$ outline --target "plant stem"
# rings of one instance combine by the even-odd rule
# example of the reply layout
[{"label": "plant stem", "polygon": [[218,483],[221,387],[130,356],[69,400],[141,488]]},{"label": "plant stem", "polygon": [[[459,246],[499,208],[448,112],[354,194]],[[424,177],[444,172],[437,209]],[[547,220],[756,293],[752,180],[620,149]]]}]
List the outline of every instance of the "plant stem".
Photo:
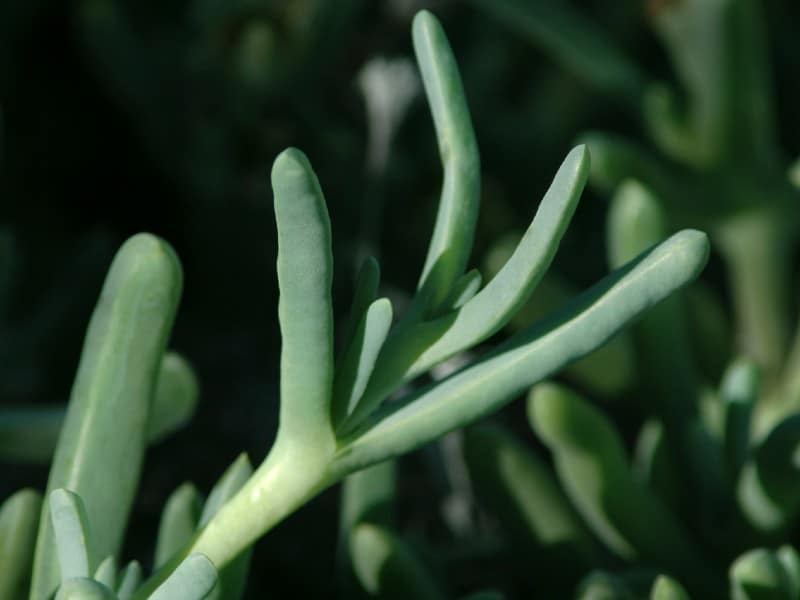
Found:
[{"label": "plant stem", "polygon": [[787,296],[787,285],[789,273],[787,234],[785,224],[776,212],[765,209],[735,216],[725,222],[718,232],[718,242],[728,268],[728,273],[734,304],[740,350],[756,361],[764,371],[764,383],[767,390],[774,384],[784,359],[788,341]]},{"label": "plant stem", "polygon": [[219,571],[223,569],[273,527],[317,494],[340,479],[340,474],[332,468],[331,453],[322,451],[318,448],[299,447],[295,444],[276,442],[267,458],[241,489],[182,550],[153,575],[138,591],[135,600],[144,599],[171,574],[183,558],[196,551],[207,556]]}]

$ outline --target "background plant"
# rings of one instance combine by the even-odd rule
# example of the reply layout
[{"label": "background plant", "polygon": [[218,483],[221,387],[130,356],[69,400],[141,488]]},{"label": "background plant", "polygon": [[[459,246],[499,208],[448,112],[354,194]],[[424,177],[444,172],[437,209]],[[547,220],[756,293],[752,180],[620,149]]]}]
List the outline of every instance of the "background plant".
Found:
[{"label": "background plant", "polygon": [[[131,114],[143,110],[94,74],[72,7],[42,2],[6,4],[2,20],[15,34],[1,36],[3,61],[4,156],[0,212],[13,234],[16,262],[9,318],[16,324],[52,324],[41,340],[59,339],[59,344],[31,343],[30,359],[14,353],[21,366],[2,378],[5,403],[62,403],[75,367],[81,336],[113,248],[138,229],[157,231],[176,245],[191,281],[173,339],[202,375],[204,402],[192,428],[153,448],[135,508],[138,525],[128,538],[128,556],[148,557],[162,504],[175,484],[176,469],[207,490],[244,445],[253,457],[263,453],[275,428],[277,389],[277,358],[274,279],[247,277],[250,272],[270,273],[271,263],[268,192],[253,190],[247,203],[238,189],[210,186],[227,200],[224,212],[187,194],[144,146]],[[486,256],[488,243],[530,217],[530,188],[543,191],[577,133],[591,127],[639,135],[639,127],[624,104],[589,89],[575,71],[555,66],[506,28],[483,18],[464,2],[438,4],[462,66],[484,164],[484,208],[476,230],[475,256]],[[240,135],[231,145],[259,177],[247,179],[262,187],[269,160],[291,141],[315,157],[335,150],[337,161],[315,160],[333,214],[348,215],[368,178],[352,176],[362,168],[367,135],[358,91],[350,85],[367,56],[406,54],[409,13],[378,2],[354,11],[354,25],[324,69],[309,80],[309,93],[299,102],[290,85],[264,106],[253,131],[266,146],[256,155]],[[397,289],[412,289],[430,221],[407,222],[406,213],[430,213],[439,177],[426,113],[421,104],[412,106],[392,146],[392,159],[382,180],[386,216],[380,239],[386,289],[395,301]],[[325,493],[298,517],[277,528],[256,552],[255,560],[271,566],[251,573],[252,586],[302,585],[306,594],[319,595],[328,589],[335,541],[336,493]],[[445,557],[454,546],[465,547],[463,533],[446,514],[430,512],[430,493],[441,507],[455,497],[468,503],[463,487],[453,486],[450,441],[401,461],[397,525],[418,538],[424,536]],[[791,26],[796,8],[792,3],[770,3],[763,6],[769,25],[769,54],[779,120],[779,143],[788,156],[797,155],[796,87],[792,83],[798,56]],[[565,238],[554,266],[560,280],[579,290],[604,272],[602,220],[605,205],[589,194]],[[651,76],[665,81],[673,77],[660,49],[647,33],[640,5],[584,3],[581,9],[623,46]],[[184,4],[171,10],[115,4],[145,39],[160,31],[181,31],[168,24],[185,20]],[[632,396],[618,391],[601,393],[584,378],[579,389],[623,401],[606,407],[631,446],[642,412],[628,403]],[[83,255],[89,258],[77,272],[93,278],[94,284],[74,285],[71,276],[51,282],[53,272],[70,272],[59,261],[99,232],[107,244]],[[357,218],[333,218],[337,265],[354,264]],[[42,486],[47,472],[41,467],[4,469],[3,496],[24,485]],[[727,359],[708,352],[695,352],[698,362],[718,366],[702,374],[715,384]],[[350,280],[344,270],[332,289],[337,309],[349,303]],[[458,590],[478,572],[444,560]],[[720,264],[712,257],[707,281],[717,294],[725,290]],[[31,308],[43,298],[59,298],[48,303],[65,312],[44,320]],[[319,570],[316,577],[300,577],[297,571],[301,549]],[[158,48],[171,66],[180,62],[181,42]],[[417,252],[414,260],[386,250],[402,245]],[[321,541],[312,548],[300,542],[308,529]],[[232,38],[210,36],[203,44]],[[223,86],[203,85],[201,90],[223,90]],[[208,453],[210,445],[229,449]]]}]

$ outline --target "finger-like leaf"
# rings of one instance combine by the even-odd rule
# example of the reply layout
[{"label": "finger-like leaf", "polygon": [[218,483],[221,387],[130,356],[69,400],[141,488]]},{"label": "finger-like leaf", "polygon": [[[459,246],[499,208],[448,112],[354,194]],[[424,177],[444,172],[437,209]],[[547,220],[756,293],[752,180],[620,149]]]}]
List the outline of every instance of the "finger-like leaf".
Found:
[{"label": "finger-like leaf", "polygon": [[[93,527],[97,552],[102,556],[117,554],[136,487],[146,441],[147,422],[160,364],[177,305],[181,287],[181,270],[173,251],[166,243],[148,234],[139,234],[129,239],[121,248],[114,259],[89,326],[67,414],[48,480],[48,491],[63,487],[81,495]],[[37,600],[49,598],[56,589],[58,574],[50,519],[42,517],[37,544],[31,598]]]},{"label": "finger-like leaf", "polygon": [[113,590],[116,586],[117,577],[118,571],[116,562],[113,556],[109,556],[101,562],[94,574],[94,580]]},{"label": "finger-like leaf", "polygon": [[78,577],[66,581],[59,587],[54,600],[118,600],[113,592],[106,586],[101,583],[85,577]]},{"label": "finger-like leaf", "polygon": [[95,563],[94,545],[85,508],[79,496],[69,491],[62,489],[57,489],[49,494],[49,510],[54,531],[60,576],[62,584],[72,578],[89,578],[94,571]]},{"label": "finger-like leaf", "polygon": [[[52,459],[66,413],[66,408],[61,406],[37,408],[13,408],[0,411],[0,457],[13,462],[36,463],[46,463]],[[152,408],[148,418],[147,439],[149,444],[156,443],[170,433],[183,426],[193,413],[198,398],[198,387],[195,375],[187,361],[176,353],[166,352],[161,363]]]},{"label": "finger-like leaf", "polygon": [[696,276],[705,264],[708,254],[708,240],[701,232],[688,230],[679,233],[590,288],[557,314],[520,332],[480,361],[449,377],[379,411],[371,421],[342,442],[339,457],[342,467],[348,471],[404,453],[501,407],[528,387],[603,344],[630,321]]},{"label": "finger-like leaf", "polygon": [[143,575],[140,564],[136,561],[131,561],[121,572],[119,578],[119,585],[117,589],[118,600],[132,600],[134,593],[141,583]]},{"label": "finger-like leaf", "polygon": [[371,304],[376,298],[380,280],[380,267],[378,262],[373,256],[365,258],[358,275],[355,291],[347,322],[344,328],[344,333],[341,337],[342,341],[342,348],[347,349],[351,344],[353,337],[367,310]]},{"label": "finger-like leaf", "polygon": [[664,575],[659,575],[654,582],[650,595],[650,600],[691,600],[688,594],[681,584],[674,579]]},{"label": "finger-like leaf", "polygon": [[585,147],[578,147],[571,151],[558,171],[531,224],[514,252],[505,265],[483,289],[456,312],[431,321],[417,323],[401,329],[388,339],[381,354],[375,373],[355,411],[342,428],[343,433],[350,430],[364,419],[400,382],[408,380],[426,371],[434,365],[486,339],[504,326],[513,315],[526,301],[552,261],[561,238],[573,214],[588,174],[589,160]]},{"label": "finger-like leaf", "polygon": [[795,598],[800,597],[800,556],[793,546],[784,545],[775,552],[776,557],[780,562],[786,574],[789,583],[790,591],[790,597]]},{"label": "finger-like leaf", "polygon": [[147,600],[202,600],[211,592],[217,581],[217,572],[212,562],[202,554],[194,553],[185,558],[167,580],[163,583],[149,596]]},{"label": "finger-like leaf", "polygon": [[394,503],[396,487],[396,461],[385,461],[378,464],[354,473],[345,478],[341,487],[341,498],[339,518],[339,535],[337,565],[344,595],[349,597],[355,594],[350,547],[351,535],[355,527],[360,523],[370,523],[388,528],[394,526]]},{"label": "finger-like leaf", "polygon": [[585,560],[584,566],[589,564],[588,558],[594,549],[590,536],[559,487],[551,470],[530,451],[513,437],[499,429],[487,426],[467,430],[464,440],[465,456],[471,480],[484,507],[491,509],[501,521],[511,538],[527,539],[529,543],[540,545],[548,552],[568,548],[572,560]]},{"label": "finger-like leaf", "polygon": [[329,439],[330,423],[330,401],[333,379],[333,322],[331,298],[332,260],[330,224],[324,198],[317,179],[306,156],[297,149],[287,149],[276,158],[272,171],[275,213],[278,230],[278,252],[277,269],[280,294],[279,317],[282,338],[281,369],[280,435],[297,442],[316,444]]},{"label": "finger-like leaf", "polygon": [[765,600],[769,598],[791,598],[792,583],[781,562],[774,553],[763,548],[759,548],[745,553],[734,561],[730,568],[730,581],[733,600]]},{"label": "finger-like leaf", "polygon": [[154,564],[156,568],[161,566],[176,552],[190,540],[196,529],[200,514],[201,506],[200,497],[194,485],[190,483],[184,483],[171,494],[164,507],[159,525],[154,557]]},{"label": "finger-like leaf", "polygon": [[253,473],[252,467],[246,454],[242,453],[228,468],[213,488],[204,506],[200,519],[198,527],[202,528],[231,497],[240,489]]},{"label": "finger-like leaf", "polygon": [[634,600],[635,597],[633,593],[628,587],[623,579],[610,573],[603,571],[593,571],[580,582],[576,594],[576,600]]},{"label": "finger-like leaf", "polygon": [[350,346],[345,353],[336,374],[333,403],[333,423],[338,424],[353,411],[363,394],[373,370],[380,351],[388,334],[392,321],[392,304],[387,298],[381,298],[370,305],[357,329]]},{"label": "finger-like leaf", "polygon": [[426,305],[423,311],[436,310],[449,294],[454,283],[464,272],[471,250],[480,197],[480,162],[478,149],[456,62],[444,32],[436,18],[430,12],[422,10],[415,16],[412,29],[414,48],[435,127],[444,171],[444,179],[436,223],[419,283],[419,293]]},{"label": "finger-like leaf", "polygon": [[472,269],[460,277],[454,284],[450,294],[445,300],[442,305],[443,311],[448,312],[459,308],[474,297],[478,292],[482,283],[482,277],[480,272],[476,269]]},{"label": "finger-like leaf", "polygon": [[753,525],[760,530],[767,532],[781,531],[787,527],[800,512],[800,491],[794,483],[800,469],[796,459],[797,446],[800,441],[800,415],[796,414],[786,418],[775,426],[751,454],[751,458],[744,466],[737,488],[738,500],[743,511]]},{"label": "finger-like leaf", "polygon": [[[252,475],[253,469],[246,454],[241,454],[225,472],[211,491],[202,512],[198,528],[205,526],[224,504],[236,494]],[[252,551],[249,549],[242,553],[218,573],[219,580],[207,600],[216,600],[220,598],[227,600],[237,600],[242,596],[246,584]]]},{"label": "finger-like leaf", "polygon": [[25,595],[24,587],[27,582],[33,560],[35,539],[42,502],[40,494],[32,489],[22,489],[6,499],[0,507],[0,575],[0,600],[14,600]]},{"label": "finger-like leaf", "polygon": [[573,503],[593,530],[614,552],[630,560],[639,560],[669,569],[700,589],[707,589],[713,578],[684,527],[665,505],[631,474],[622,441],[610,422],[596,409],[571,392],[553,384],[541,384],[531,392],[528,405],[529,421],[539,437],[552,451],[559,479]]},{"label": "finger-like leaf", "polygon": [[350,550],[355,571],[360,583],[370,595],[389,598],[412,598],[426,600],[442,600],[444,595],[426,567],[409,546],[386,529],[372,524],[363,523],[356,526],[351,535]]},{"label": "finger-like leaf", "polygon": [[172,432],[182,427],[191,417],[194,412],[199,394],[198,382],[191,366],[185,358],[175,352],[166,352],[161,362],[152,409],[148,418],[147,439],[150,444],[156,443]]},{"label": "finger-like leaf", "polygon": [[725,373],[720,387],[720,391],[724,412],[724,447],[728,470],[728,474],[731,481],[736,481],[750,451],[751,425],[751,416],[760,391],[760,376],[758,368],[752,361],[741,359],[732,364]]}]

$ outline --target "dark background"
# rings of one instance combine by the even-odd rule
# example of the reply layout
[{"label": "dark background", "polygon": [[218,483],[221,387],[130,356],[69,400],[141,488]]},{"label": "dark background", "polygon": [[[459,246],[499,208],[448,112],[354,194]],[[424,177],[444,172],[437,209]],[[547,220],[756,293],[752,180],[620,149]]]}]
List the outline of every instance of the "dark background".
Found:
[{"label": "dark background", "polygon": [[[11,235],[14,260],[7,313],[0,322],[0,403],[8,406],[56,403],[66,400],[79,356],[83,332],[113,253],[125,238],[141,230],[156,233],[174,245],[185,269],[184,295],[170,346],[190,358],[203,385],[201,402],[190,426],[148,452],[124,557],[148,561],[162,503],[178,484],[189,479],[206,491],[242,449],[258,464],[269,448],[276,429],[279,341],[277,322],[276,243],[268,175],[273,158],[289,144],[307,152],[325,192],[333,226],[336,273],[333,298],[340,317],[347,313],[358,242],[365,235],[359,217],[364,202],[383,203],[382,227],[376,237],[386,289],[413,291],[433,224],[441,174],[429,112],[421,95],[411,106],[399,130],[386,171],[379,178],[366,175],[367,118],[356,80],[359,69],[373,56],[411,56],[410,23],[415,9],[429,7],[440,17],[460,64],[483,161],[483,199],[472,263],[479,265],[491,242],[509,231],[525,229],[557,166],[585,129],[603,129],[640,136],[641,126],[625,105],[590,88],[536,47],[464,2],[284,1],[0,0],[0,226]],[[284,589],[296,597],[332,596],[338,500],[336,488],[313,501],[259,543],[254,558],[248,598]],[[794,38],[800,15],[796,2],[766,2],[781,141],[788,156],[798,155],[800,53]],[[669,63],[649,27],[643,2],[597,0],[575,3],[654,79],[673,79]],[[423,453],[402,460],[399,511],[402,531],[443,547],[453,538],[431,507],[446,490]],[[555,269],[581,287],[605,273],[603,227],[606,199],[587,190],[554,265]],[[47,468],[2,465],[0,499],[21,486],[45,487]],[[456,586],[484,584],[474,572],[455,576]],[[514,423],[522,413],[516,405],[499,418]],[[713,260],[707,277],[721,282]]]}]

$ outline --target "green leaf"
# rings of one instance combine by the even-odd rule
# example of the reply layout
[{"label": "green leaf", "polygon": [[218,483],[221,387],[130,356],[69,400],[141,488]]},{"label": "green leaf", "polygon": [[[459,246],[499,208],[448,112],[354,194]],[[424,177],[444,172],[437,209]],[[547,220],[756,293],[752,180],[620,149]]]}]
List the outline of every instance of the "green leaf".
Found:
[{"label": "green leaf", "polygon": [[709,244],[704,233],[687,230],[677,234],[595,285],[551,317],[520,332],[475,364],[382,409],[358,431],[341,441],[337,461],[345,473],[409,451],[500,408],[534,383],[560,370],[563,366],[602,345],[630,321],[696,276],[706,263]]},{"label": "green leaf", "polygon": [[57,489],[49,494],[49,506],[55,538],[61,582],[64,583],[73,578],[89,578],[94,571],[95,559],[93,539],[89,527],[88,519],[84,505],[79,496],[67,490]]},{"label": "green leaf", "polygon": [[737,493],[740,506],[750,522],[760,531],[774,533],[786,529],[800,512],[800,491],[794,483],[800,470],[797,460],[797,448],[800,441],[800,414],[794,414],[779,422],[751,453],[751,458],[744,466],[737,488]]},{"label": "green leaf", "polygon": [[101,583],[85,577],[79,577],[70,579],[62,584],[55,595],[55,600],[118,600],[113,592],[106,586]]},{"label": "green leaf", "polygon": [[210,494],[203,508],[198,527],[200,528],[204,527],[226,502],[242,487],[252,474],[253,470],[249,460],[246,454],[242,453],[237,458],[228,468],[215,485]]},{"label": "green leaf", "polygon": [[748,359],[738,359],[728,368],[723,377],[720,387],[720,392],[724,413],[724,448],[730,481],[736,481],[750,453],[751,419],[754,407],[759,395],[760,387],[760,374],[757,365]]},{"label": "green leaf", "polygon": [[0,600],[15,600],[27,595],[26,585],[29,577],[34,554],[36,534],[42,503],[40,494],[32,489],[23,489],[7,498],[0,507],[0,575]]},{"label": "green leaf", "polygon": [[[67,414],[48,480],[48,492],[60,488],[72,490],[82,498],[94,531],[97,553],[102,556],[117,554],[135,492],[146,442],[147,422],[163,352],[172,324],[181,288],[181,269],[174,252],[166,243],[149,234],[139,234],[125,242],[114,259],[89,326]],[[55,590],[58,578],[52,528],[48,517],[40,521],[31,596],[32,600],[47,600]]]},{"label": "green leaf", "polygon": [[376,299],[380,278],[380,267],[378,262],[374,257],[370,256],[364,260],[359,272],[354,295],[348,318],[343,330],[342,341],[342,348],[347,349],[351,344],[357,328],[370,305]]},{"label": "green leaf", "polygon": [[165,564],[170,557],[188,543],[195,531],[199,520],[201,505],[201,499],[194,485],[190,483],[184,483],[171,494],[163,509],[159,525],[154,557],[154,566],[158,568]]},{"label": "green leaf", "polygon": [[423,83],[435,126],[444,174],[444,179],[436,222],[418,286],[423,315],[436,310],[447,297],[456,281],[463,274],[470,255],[480,198],[480,162],[478,149],[456,62],[444,32],[438,21],[430,12],[422,10],[415,16],[412,29],[413,44]]},{"label": "green leaf", "polygon": [[532,390],[528,404],[529,421],[539,437],[552,451],[559,479],[575,506],[597,535],[618,555],[628,560],[649,563],[673,571],[697,588],[708,590],[713,578],[696,547],[683,526],[662,502],[631,473],[622,441],[613,426],[602,413],[571,392],[553,384],[541,384]]},{"label": "green leaf", "polygon": [[779,548],[775,553],[776,557],[780,562],[786,574],[790,590],[790,597],[796,599],[800,596],[800,556],[793,546],[785,545]]},{"label": "green leaf", "polygon": [[149,444],[156,443],[171,433],[185,425],[192,416],[196,406],[199,394],[199,384],[191,366],[185,358],[174,352],[166,352],[161,362],[152,409],[148,418],[147,439]]},{"label": "green leaf", "polygon": [[442,312],[446,313],[460,308],[475,296],[478,292],[482,283],[482,277],[480,272],[476,269],[471,269],[459,278],[454,284],[450,294],[442,304]]},{"label": "green leaf", "polygon": [[350,345],[343,355],[342,364],[338,367],[334,383],[333,414],[333,422],[336,426],[353,411],[364,392],[375,365],[377,358],[391,327],[393,311],[391,303],[386,297],[373,301],[361,320]]},{"label": "green leaf", "polygon": [[572,150],[564,161],[540,205],[532,222],[516,249],[504,266],[484,288],[455,312],[431,321],[417,323],[400,329],[389,337],[382,351],[374,374],[360,403],[340,430],[345,433],[353,429],[401,382],[410,380],[440,362],[483,341],[502,328],[515,313],[527,300],[551,263],[561,238],[573,214],[588,175],[589,159],[585,147],[579,147]]},{"label": "green leaf", "polygon": [[330,224],[324,198],[317,179],[306,156],[297,149],[287,149],[276,158],[272,171],[272,182],[278,234],[278,251],[277,268],[280,297],[278,310],[282,340],[281,367],[280,435],[294,443],[315,446],[330,440],[330,402],[333,380],[333,322],[331,298],[332,273],[333,269]]},{"label": "green leaf", "polygon": [[690,600],[689,595],[679,582],[672,578],[665,575],[659,575],[654,582],[650,595],[650,600]]},{"label": "green leaf", "polygon": [[140,564],[136,561],[131,561],[121,572],[119,578],[119,584],[117,590],[118,600],[131,600],[136,590],[142,582],[143,573]]},{"label": "green leaf", "polygon": [[[243,452],[225,472],[213,488],[206,502],[201,515],[198,528],[203,528],[222,507],[229,500],[237,493],[248,480],[254,471],[247,456]],[[228,600],[236,600],[242,596],[246,584],[252,551],[249,549],[243,552],[219,572],[219,580],[213,591],[208,595],[208,600],[214,600],[221,598]]]},{"label": "green leaf", "polygon": [[214,566],[203,554],[193,553],[183,560],[167,580],[163,583],[149,596],[147,600],[203,600],[212,590],[217,582],[217,572]]},{"label": "green leaf", "polygon": [[792,584],[780,560],[769,550],[759,548],[747,552],[735,560],[731,566],[729,574],[732,593],[731,596],[732,600],[766,600],[791,599]]},{"label": "green leaf", "polygon": [[504,532],[525,555],[525,566],[529,567],[532,549],[541,551],[534,554],[537,567],[534,575],[537,589],[542,591],[548,580],[559,577],[568,579],[570,586],[594,561],[597,549],[589,533],[561,490],[550,468],[533,453],[512,436],[495,427],[480,426],[467,430],[464,439],[464,452],[470,478],[481,505],[498,519]]},{"label": "green leaf", "polygon": [[613,37],[604,32],[589,18],[585,17],[568,3],[551,0],[540,0],[533,2],[522,0],[471,0],[487,13],[541,48],[563,67],[600,91],[614,94],[635,105],[641,92],[642,76],[637,67],[615,44]]},{"label": "green leaf", "polygon": [[576,595],[576,600],[634,600],[634,595],[621,578],[604,571],[593,571],[580,582]]},{"label": "green leaf", "polygon": [[356,525],[366,522],[388,528],[394,526],[394,504],[396,488],[397,469],[396,462],[389,460],[356,472],[345,478],[341,487],[341,497],[339,517],[339,534],[337,563],[343,596],[350,597],[356,593],[354,587],[354,575],[350,553],[351,534]]},{"label": "green leaf", "polygon": [[113,556],[109,556],[101,562],[94,574],[94,580],[112,589],[116,588],[117,573],[118,571],[116,562]]},{"label": "green leaf", "polygon": [[356,526],[351,535],[350,550],[355,572],[363,588],[372,596],[389,599],[415,598],[421,600],[441,600],[445,597],[426,567],[407,544],[395,536],[388,530],[373,524],[362,523]]},{"label": "green leaf", "polygon": [[[0,457],[7,461],[30,463],[45,463],[52,460],[66,413],[66,407],[55,406],[36,408],[11,408],[0,411]],[[184,425],[194,412],[198,395],[198,385],[194,374],[186,359],[173,352],[166,352],[161,362],[153,403],[148,421],[147,436],[148,444],[154,444]]]}]

